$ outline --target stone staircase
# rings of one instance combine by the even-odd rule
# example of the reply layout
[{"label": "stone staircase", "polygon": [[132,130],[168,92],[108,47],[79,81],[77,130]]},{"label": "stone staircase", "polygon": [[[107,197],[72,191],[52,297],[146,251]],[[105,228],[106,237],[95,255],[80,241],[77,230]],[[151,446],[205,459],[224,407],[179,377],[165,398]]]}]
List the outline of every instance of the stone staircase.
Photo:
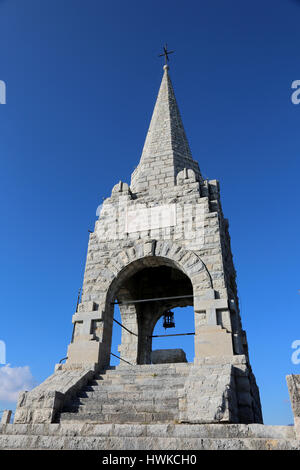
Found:
[{"label": "stone staircase", "polygon": [[109,369],[99,374],[82,389],[73,400],[65,405],[60,416],[60,423],[73,423],[77,422],[92,423],[138,423],[143,424],[150,423],[174,423],[178,421],[179,413],[179,402],[180,390],[184,389],[186,378],[190,373],[192,364],[182,363],[178,364],[140,365],[132,367],[123,365],[113,369]]},{"label": "stone staircase", "polygon": [[[183,393],[195,380],[197,397],[196,404],[197,409],[201,407],[208,397],[212,397],[212,406],[215,407],[214,393],[219,396],[218,386],[224,386],[228,379],[228,373],[221,374],[225,367],[209,366],[193,367],[193,364],[179,364],[122,366],[99,373],[83,387],[78,392],[71,402],[66,404],[60,416],[60,422],[54,423],[22,424],[0,424],[0,449],[90,450],[106,451],[111,450],[177,450],[271,450],[275,449],[290,450],[300,450],[300,441],[296,436],[294,426],[268,426],[261,424],[242,424],[214,423],[198,424],[187,422],[177,423],[182,407]],[[63,373],[55,378],[54,388],[57,388],[57,380],[63,381]],[[72,382],[72,377],[68,375],[64,379]]]}]

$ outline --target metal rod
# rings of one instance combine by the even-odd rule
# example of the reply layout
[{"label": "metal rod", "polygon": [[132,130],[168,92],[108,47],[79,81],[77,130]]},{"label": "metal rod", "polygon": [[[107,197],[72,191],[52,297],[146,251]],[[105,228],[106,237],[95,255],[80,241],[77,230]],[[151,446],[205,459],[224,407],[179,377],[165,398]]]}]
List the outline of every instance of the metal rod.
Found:
[{"label": "metal rod", "polygon": [[163,337],[176,336],[191,335],[195,335],[195,332],[191,333],[187,333],[179,334],[174,334],[160,335],[156,335],[148,336],[152,338]]},{"label": "metal rod", "polygon": [[61,362],[68,359],[68,357],[66,357],[62,358],[59,362],[59,364],[63,363]]},{"label": "metal rod", "polygon": [[145,299],[139,300],[141,299],[135,300],[123,301],[117,302],[119,301],[113,302],[111,303],[115,305],[118,304],[126,305],[124,304],[127,304],[138,303],[154,301],[167,300],[176,299],[191,298],[194,296],[192,295],[187,295],[183,296],[177,296],[169,297],[153,298]]},{"label": "metal rod", "polygon": [[136,335],[134,336],[138,336],[137,334],[133,332],[128,329],[115,319],[113,317],[113,321],[115,322],[131,334]]},{"label": "metal rod", "polygon": [[76,308],[76,312],[78,312],[78,308],[80,301],[81,289],[80,287],[78,294]]},{"label": "metal rod", "polygon": [[111,355],[123,361],[124,362],[125,362],[130,365],[132,366],[134,364],[132,364],[118,356],[112,353],[110,353]]}]

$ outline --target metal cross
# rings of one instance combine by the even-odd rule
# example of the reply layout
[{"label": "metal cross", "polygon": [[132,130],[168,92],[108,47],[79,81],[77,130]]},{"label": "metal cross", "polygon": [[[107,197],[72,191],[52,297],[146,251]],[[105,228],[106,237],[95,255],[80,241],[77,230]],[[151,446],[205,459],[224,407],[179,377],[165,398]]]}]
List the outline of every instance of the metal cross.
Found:
[{"label": "metal cross", "polygon": [[162,55],[161,53],[159,56],[160,57],[164,56],[165,58],[165,63],[167,66],[167,62],[169,61],[169,59],[168,55],[175,52],[176,51],[168,51],[167,48],[167,44],[164,45],[166,46],[163,46],[164,51]]}]

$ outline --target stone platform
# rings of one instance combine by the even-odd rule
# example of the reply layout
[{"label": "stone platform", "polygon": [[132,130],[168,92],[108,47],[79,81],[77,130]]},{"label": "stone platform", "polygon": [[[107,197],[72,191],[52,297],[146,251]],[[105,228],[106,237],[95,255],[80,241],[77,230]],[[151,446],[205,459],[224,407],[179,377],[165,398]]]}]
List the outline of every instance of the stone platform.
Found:
[{"label": "stone platform", "polygon": [[40,449],[61,450],[209,450],[300,450],[300,441],[295,439],[294,426],[267,426],[259,424],[217,424],[195,425],[185,424],[107,424],[59,423],[57,424],[12,424],[0,425],[0,449],[21,449],[36,450]]},{"label": "stone platform", "polygon": [[[270,426],[257,423],[246,424],[219,422],[204,423],[178,422],[186,408],[184,402],[179,406],[181,398],[186,395],[188,378],[192,376],[202,391],[202,397],[196,402],[200,408],[201,403],[214,404],[214,394],[219,395],[216,385],[223,386],[228,380],[226,369],[220,365],[195,367],[191,364],[175,364],[171,365],[138,366],[133,369],[126,366],[108,370],[103,374],[93,375],[89,372],[59,371],[54,374],[54,378],[48,380],[47,384],[61,382],[61,390],[67,390],[67,381],[69,388],[74,388],[75,379],[81,383],[75,395],[67,401],[57,418],[58,422],[0,424],[0,449],[33,450],[43,449],[56,450],[213,450],[300,450],[300,440],[297,425],[298,421],[299,385],[300,381],[298,376],[287,376],[296,426]],[[40,396],[32,391],[36,400]],[[41,395],[42,386],[37,387]],[[45,418],[45,414],[34,415]],[[108,410],[115,410],[114,415]],[[43,400],[39,402],[43,406]]]}]

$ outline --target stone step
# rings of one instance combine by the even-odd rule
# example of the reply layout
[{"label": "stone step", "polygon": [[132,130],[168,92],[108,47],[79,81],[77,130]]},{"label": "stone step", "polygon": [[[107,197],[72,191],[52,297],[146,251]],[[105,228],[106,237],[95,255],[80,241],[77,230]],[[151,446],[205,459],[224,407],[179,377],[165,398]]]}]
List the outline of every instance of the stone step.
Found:
[{"label": "stone step", "polygon": [[172,390],[184,387],[184,382],[179,380],[175,381],[164,381],[160,380],[154,381],[143,381],[130,383],[130,381],[126,382],[122,382],[110,384],[105,382],[95,383],[94,382],[84,387],[83,387],[82,391],[94,391],[99,390],[112,392],[125,391],[136,391],[149,389],[164,390],[172,389]]},{"label": "stone step", "polygon": [[72,403],[64,408],[64,412],[73,412],[82,413],[93,412],[110,413],[117,412],[115,413],[140,412],[155,413],[165,411],[178,414],[178,400],[172,400],[154,403],[150,400],[146,400],[137,402],[129,401],[129,400],[122,403],[118,402],[98,402],[82,401],[79,403]]},{"label": "stone step", "polygon": [[141,424],[165,422],[171,422],[175,421],[175,413],[163,411],[151,413],[152,412],[132,412],[124,410],[124,412],[120,413],[113,412],[109,413],[105,412],[82,412],[78,413],[66,412],[61,414],[60,421],[62,423],[68,422],[69,423],[74,423],[78,422],[87,423],[115,423],[119,424],[126,423],[141,423]]},{"label": "stone step", "polygon": [[158,395],[162,393],[174,392],[182,390],[184,387],[177,386],[169,387],[164,386],[150,387],[146,385],[137,386],[131,385],[126,386],[120,385],[121,386],[107,387],[103,387],[99,388],[95,387],[83,390],[77,393],[82,394],[88,394],[87,396],[97,393],[101,394],[106,393],[110,394],[111,396],[120,394],[127,395],[131,394],[140,395],[148,391],[153,394]]},{"label": "stone step", "polygon": [[91,404],[103,405],[126,406],[135,406],[140,403],[157,404],[163,404],[163,406],[172,406],[176,404],[179,398],[177,394],[172,395],[168,394],[163,398],[159,396],[159,394],[150,397],[146,394],[138,396],[138,398],[127,395],[123,395],[122,398],[116,397],[109,395],[105,397],[96,397],[98,396],[92,398],[88,397],[78,397],[66,404],[66,405],[73,404],[71,405]]},{"label": "stone step", "polygon": [[[91,423],[135,423],[172,422],[178,420],[183,405],[179,408],[179,399],[184,393],[188,374],[196,377],[197,383],[201,392],[200,397],[209,397],[213,395],[218,379],[218,367],[195,367],[191,364],[172,365],[166,364],[160,365],[142,365],[134,367],[118,367],[113,370],[108,370],[98,375],[78,392],[76,397],[66,404],[60,415],[60,421],[82,422],[86,419]],[[208,401],[204,399],[197,406],[206,410]]]},{"label": "stone step", "polygon": [[170,382],[174,383],[183,384],[186,382],[186,377],[174,376],[167,377],[169,376],[140,376],[122,377],[118,376],[114,377],[100,379],[96,379],[91,382],[92,385],[104,385],[106,384],[113,385],[121,383],[128,384],[128,383],[135,384],[146,383],[144,384],[154,385],[159,382],[166,384]]},{"label": "stone step", "polygon": [[[175,367],[167,365],[142,365],[133,369],[129,367],[121,367],[114,370],[107,370],[104,374],[99,374],[82,389],[73,400],[65,405],[60,417],[60,422],[74,423],[78,422],[99,423],[144,423],[175,422],[179,414],[179,403],[178,396],[185,386],[186,376],[192,369],[187,363]],[[181,369],[185,372],[182,376]]]},{"label": "stone step", "polygon": [[[192,369],[184,369],[183,371],[167,370],[149,370],[123,371],[109,371],[102,373],[96,374],[104,379],[106,377],[110,379],[116,377],[123,377],[121,378],[138,376],[145,377],[153,377],[157,376],[162,377],[175,377],[182,376],[186,377],[191,373]],[[203,373],[207,373],[207,370],[202,370]]]},{"label": "stone step", "polygon": [[[155,386],[160,383],[166,385],[171,384],[175,384],[184,385],[189,378],[186,376],[173,375],[167,376],[161,376],[157,375],[153,376],[147,376],[133,375],[129,377],[122,377],[118,376],[112,377],[101,377],[97,376],[94,380],[90,381],[89,385],[96,386],[104,386],[109,385],[111,386],[123,384],[135,384],[133,385],[146,384],[151,386]],[[210,374],[208,377],[203,374],[194,374],[193,377],[197,377],[198,382],[206,382],[208,381],[212,383],[219,377],[215,374]]]},{"label": "stone step", "polygon": [[84,426],[80,423],[57,423],[55,424],[0,424],[0,436],[4,435],[53,436],[57,439],[59,437],[69,436],[86,437],[90,436],[99,437],[135,437],[139,436],[143,437],[174,438],[193,438],[202,439],[206,438],[215,439],[247,439],[256,438],[294,440],[295,436],[294,426],[253,424],[152,424],[146,425],[136,424],[88,424]]},{"label": "stone step", "polygon": [[[156,379],[168,380],[173,379],[180,378],[184,380],[191,374],[190,372],[186,373],[170,373],[168,374],[156,372],[154,373],[148,373],[136,372],[135,374],[131,373],[132,374],[122,374],[116,373],[112,374],[96,374],[96,380],[104,381],[109,380],[115,381],[116,380],[133,380]],[[207,372],[201,370],[201,374],[199,371],[198,375],[202,375],[203,377],[207,376]]]},{"label": "stone step", "polygon": [[[190,373],[185,374],[177,373],[173,373],[167,374],[156,372],[158,373],[144,373],[138,372],[134,374],[120,374],[116,373],[112,374],[96,374],[95,379],[97,381],[105,382],[106,381],[112,381],[112,382],[120,380],[123,381],[144,380],[148,379],[149,380],[159,379],[163,380],[178,379],[185,381],[190,374]],[[202,373],[203,377],[205,377],[205,373]]]},{"label": "stone step", "polygon": [[[123,364],[119,364],[115,369],[108,369],[100,372],[111,373],[115,372],[122,373],[130,373],[134,371],[151,372],[160,371],[165,371],[166,373],[174,371],[182,371],[191,369],[195,365],[192,363],[168,363],[164,364],[139,364],[132,366]],[[202,367],[215,367],[215,364],[211,365],[207,364],[206,366],[204,363]]]},{"label": "stone step", "polygon": [[110,399],[114,401],[127,400],[137,401],[142,400],[148,399],[155,400],[163,400],[174,399],[178,398],[179,393],[181,389],[162,390],[153,388],[154,389],[148,389],[128,393],[124,393],[124,390],[112,392],[112,390],[108,390],[98,389],[96,387],[92,390],[82,391],[77,394],[77,398],[75,398],[72,402],[84,399],[87,399],[95,401],[105,401]]},{"label": "stone step", "polygon": [[284,439],[254,438],[226,438],[164,437],[155,436],[149,437],[127,437],[123,436],[115,437],[84,436],[72,436],[68,435],[61,439],[57,439],[57,436],[49,435],[0,435],[0,449],[21,450],[37,450],[41,449],[54,450],[126,450],[173,450],[177,451],[184,450],[284,450],[300,450],[300,441],[293,439]]},{"label": "stone step", "polygon": [[[114,375],[127,376],[138,374],[141,375],[152,375],[156,374],[163,375],[180,375],[184,374],[186,375],[190,373],[194,369],[190,367],[177,368],[163,367],[153,366],[143,366],[145,368],[140,368],[141,366],[135,366],[130,369],[126,369],[120,368],[121,369],[110,370],[99,372],[99,375],[114,376]],[[202,368],[202,369],[207,371],[207,369]]]}]

